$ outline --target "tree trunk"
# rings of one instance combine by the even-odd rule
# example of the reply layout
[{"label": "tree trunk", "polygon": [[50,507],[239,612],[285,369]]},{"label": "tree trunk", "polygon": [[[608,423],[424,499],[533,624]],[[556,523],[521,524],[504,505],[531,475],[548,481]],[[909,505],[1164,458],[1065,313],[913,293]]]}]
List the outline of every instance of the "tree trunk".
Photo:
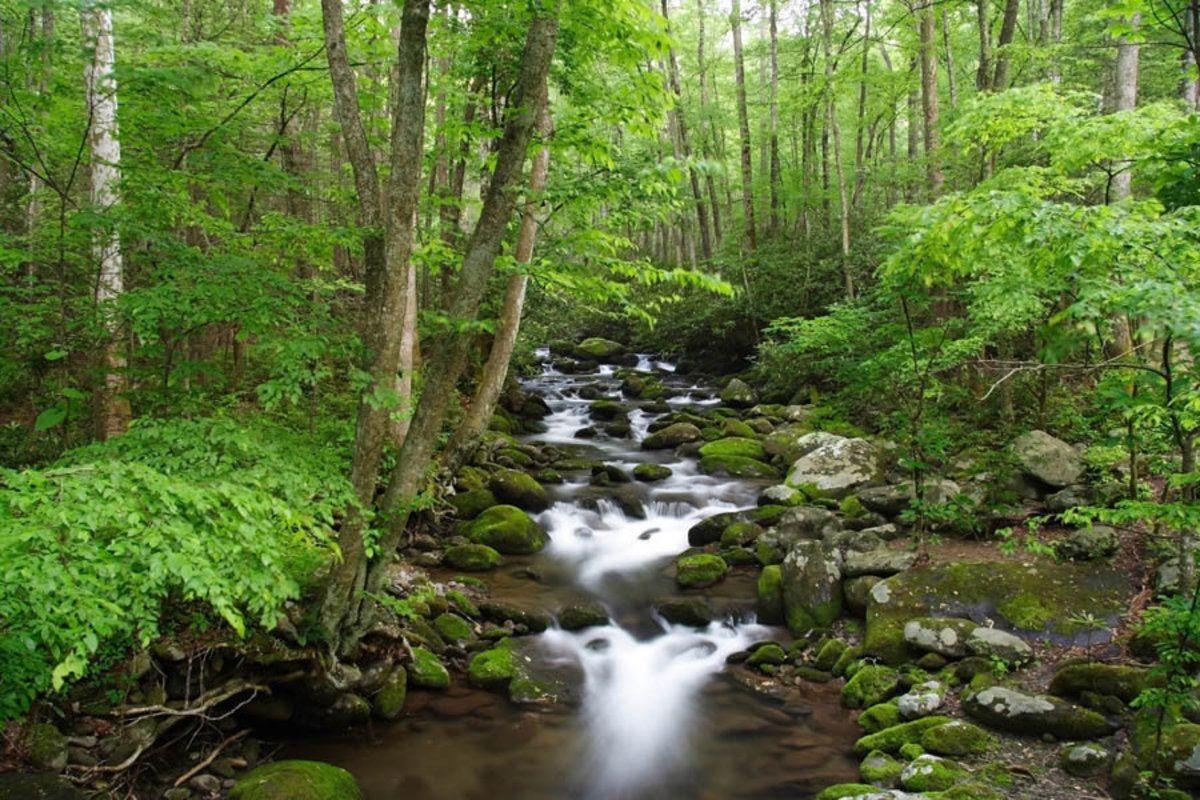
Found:
[{"label": "tree trunk", "polygon": [[958,100],[954,66],[953,50],[951,42],[950,32],[949,15],[944,11],[941,16],[943,40],[943,47],[945,54],[947,80],[950,105],[951,109],[956,109]]},{"label": "tree trunk", "polygon": [[1197,71],[1200,67],[1200,0],[1192,0],[1182,11],[1183,20],[1181,26],[1185,50],[1181,60],[1183,74],[1181,86],[1181,94],[1189,111],[1200,111],[1200,75]]},{"label": "tree trunk", "polygon": [[849,200],[845,173],[842,162],[840,128],[837,111],[836,94],[832,85],[834,67],[832,49],[833,13],[833,0],[821,0],[822,38],[826,82],[824,87],[826,122],[832,138],[831,144],[835,174],[838,186],[841,256],[841,262],[846,298],[853,299],[855,295],[855,286],[849,260],[850,251]]},{"label": "tree trunk", "polygon": [[871,45],[871,1],[866,0],[863,11],[864,29],[863,47],[861,61],[855,136],[855,156],[854,167],[855,185],[851,205],[856,205],[865,181],[865,165],[867,145],[864,141],[868,87],[869,57]]},{"label": "tree trunk", "polygon": [[[1114,112],[1132,111],[1136,108],[1138,91],[1139,57],[1140,48],[1138,43],[1128,37],[1122,37],[1118,40],[1115,73],[1115,81],[1112,108]],[[1117,171],[1112,178],[1109,198],[1109,202],[1120,202],[1130,197],[1132,183],[1131,162],[1125,161],[1115,165]],[[1131,26],[1135,29],[1140,25],[1140,14],[1135,14],[1130,20]]]},{"label": "tree trunk", "polygon": [[[687,165],[692,194],[701,242],[701,255],[706,261],[711,260],[713,253],[712,238],[698,171],[691,158],[692,154],[686,121],[683,111],[683,102],[679,68],[674,46],[669,46],[668,51],[667,71],[669,85],[674,101],[671,113],[679,156]],[[661,12],[670,32],[667,0],[662,0]]]},{"label": "tree trunk", "polygon": [[[697,58],[700,96],[701,138],[702,146],[705,157],[711,157],[717,154],[719,149],[715,140],[711,122],[708,117],[709,100],[705,46],[705,19],[706,13],[705,0],[698,0],[698,35]],[[712,244],[714,249],[720,246],[722,235],[720,204],[714,178],[711,169],[705,169],[705,181],[712,218]]]},{"label": "tree trunk", "polygon": [[1006,0],[1001,28],[996,50],[996,63],[995,72],[990,87],[993,91],[1003,91],[1008,88],[1009,70],[1011,58],[1010,47],[1013,41],[1016,30],[1016,25],[1020,8],[1020,0]]},{"label": "tree trunk", "polygon": [[977,0],[977,13],[979,40],[979,62],[976,74],[976,87],[981,93],[989,90],[991,83],[991,47],[990,10],[988,0]]},{"label": "tree trunk", "polygon": [[[558,17],[562,0],[541,4],[529,25],[518,81],[506,117],[504,132],[497,150],[496,165],[481,212],[463,258],[461,272],[450,315],[453,320],[469,323],[475,319],[516,202],[512,189],[519,181],[539,110],[546,102],[547,78],[558,34]],[[366,584],[367,594],[380,590],[412,510],[421,492],[441,428],[454,393],[454,387],[465,366],[472,336],[462,332],[445,334],[428,366],[428,379],[417,405],[409,433],[401,449],[379,507],[385,530],[378,543],[380,556],[370,566]],[[348,608],[343,622],[361,633],[362,596]]]},{"label": "tree trunk", "polygon": [[360,507],[348,509],[338,538],[342,557],[330,575],[320,619],[336,645],[348,609],[357,607],[367,571],[361,511],[372,506],[376,488],[379,464],[391,425],[391,414],[405,399],[395,397],[397,376],[403,357],[405,325],[412,322],[410,303],[414,285],[411,262],[415,217],[420,188],[424,127],[424,72],[429,0],[404,0],[394,81],[386,213],[375,163],[362,122],[355,76],[348,62],[341,0],[322,0],[326,49],[334,95],[334,109],[354,175],[364,239],[366,302],[363,332],[370,383],[359,402],[350,477]]},{"label": "tree trunk", "polygon": [[936,198],[941,190],[944,180],[940,162],[940,144],[938,98],[936,28],[936,11],[932,0],[924,0],[919,12],[921,87],[927,181],[931,197]]},{"label": "tree trunk", "polygon": [[[117,120],[117,87],[114,75],[115,54],[112,10],[89,3],[82,10],[83,38],[92,49],[91,59],[85,67],[85,83],[89,116],[88,140],[91,158],[90,203],[97,213],[105,215],[114,210],[119,201],[121,151]],[[126,360],[115,305],[125,290],[120,236],[115,223],[109,221],[93,234],[93,254],[99,267],[95,293],[95,301],[105,329],[102,359],[104,371],[103,384],[96,397],[96,433],[101,440],[125,433],[132,414],[128,401],[124,396]]]},{"label": "tree trunk", "polygon": [[770,192],[770,229],[773,236],[777,235],[779,229],[781,176],[781,168],[779,146],[779,112],[778,95],[779,77],[778,54],[778,0],[769,0],[769,47],[770,69],[769,146],[770,166],[769,170]]},{"label": "tree trunk", "polygon": [[[527,273],[519,272],[509,276],[494,339],[477,388],[467,413],[447,444],[442,457],[443,466],[453,472],[471,452],[492,417],[505,382],[517,340],[529,278]],[[543,107],[539,114],[538,131],[544,142],[533,160],[515,251],[515,260],[519,270],[531,264],[538,229],[537,212],[548,179],[552,125],[547,108]]]},{"label": "tree trunk", "polygon": [[745,81],[745,74],[741,28],[740,0],[732,0],[732,9],[730,17],[734,49],[736,100],[739,123],[743,210],[747,249],[752,252],[757,249],[757,239],[754,212],[752,161],[752,149],[748,116]]}]

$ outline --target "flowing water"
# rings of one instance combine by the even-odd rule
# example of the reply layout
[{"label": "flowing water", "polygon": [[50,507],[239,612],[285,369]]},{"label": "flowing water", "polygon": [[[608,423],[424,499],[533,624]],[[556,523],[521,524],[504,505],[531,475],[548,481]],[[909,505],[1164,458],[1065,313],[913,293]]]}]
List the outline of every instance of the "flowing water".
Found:
[{"label": "flowing water", "polygon": [[[286,756],[319,758],[345,767],[356,775],[370,800],[414,799],[545,800],[709,800],[807,797],[827,784],[855,780],[858,772],[847,753],[858,729],[838,706],[835,687],[751,678],[741,667],[726,667],[726,658],[756,642],[785,636],[782,630],[754,623],[754,571],[736,571],[704,595],[720,620],[704,630],[667,624],[654,610],[654,600],[679,595],[666,567],[687,546],[687,529],[713,513],[753,505],[761,485],[699,474],[695,460],[637,446],[658,414],[634,409],[629,440],[601,436],[583,443],[575,433],[593,424],[582,388],[597,387],[603,397],[620,398],[619,381],[610,365],[589,376],[561,375],[543,351],[544,374],[525,381],[525,388],[542,396],[551,408],[544,431],[528,438],[531,442],[573,447],[626,471],[649,460],[671,467],[672,476],[653,485],[624,484],[614,492],[589,486],[587,475],[575,475],[553,490],[555,503],[537,518],[551,536],[545,551],[525,559],[511,558],[488,579],[493,597],[552,611],[574,602],[599,601],[609,612],[613,624],[570,633],[556,627],[536,637],[521,637],[519,651],[536,672],[570,676],[574,702],[533,710],[512,705],[502,697],[457,685],[442,693],[411,691],[404,720],[369,731],[287,745]],[[675,378],[673,365],[642,354],[635,369],[658,373],[672,389],[671,408],[715,405],[709,390]]]}]

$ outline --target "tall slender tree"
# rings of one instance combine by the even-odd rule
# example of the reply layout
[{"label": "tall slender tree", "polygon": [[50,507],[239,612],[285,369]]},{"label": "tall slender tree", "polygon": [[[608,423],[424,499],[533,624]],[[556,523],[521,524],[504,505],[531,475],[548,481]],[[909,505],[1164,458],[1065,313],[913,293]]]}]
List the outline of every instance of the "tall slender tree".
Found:
[{"label": "tall slender tree", "polygon": [[742,200],[746,246],[751,251],[757,250],[757,237],[754,210],[755,206],[753,185],[752,152],[745,80],[745,67],[742,38],[742,18],[740,0],[732,0],[730,20],[734,51],[734,57],[737,111],[739,124],[741,172],[742,178]]}]

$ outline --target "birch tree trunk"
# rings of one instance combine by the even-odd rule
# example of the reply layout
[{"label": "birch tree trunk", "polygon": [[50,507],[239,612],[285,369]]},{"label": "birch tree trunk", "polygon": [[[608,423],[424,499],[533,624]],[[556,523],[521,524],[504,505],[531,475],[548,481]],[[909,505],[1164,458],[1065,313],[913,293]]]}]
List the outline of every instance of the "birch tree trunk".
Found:
[{"label": "birch tree trunk", "polygon": [[[85,82],[89,121],[88,139],[90,154],[90,203],[99,214],[104,215],[113,210],[119,202],[121,152],[117,119],[117,87],[114,75],[115,57],[112,10],[89,3],[82,11],[83,40],[92,48],[92,56],[85,68]],[[94,297],[106,331],[102,359],[104,372],[103,383],[96,400],[96,432],[101,441],[127,431],[131,413],[128,401],[123,394],[126,388],[126,362],[115,305],[125,290],[120,235],[112,222],[97,229],[93,236],[93,254],[99,268]]]}]

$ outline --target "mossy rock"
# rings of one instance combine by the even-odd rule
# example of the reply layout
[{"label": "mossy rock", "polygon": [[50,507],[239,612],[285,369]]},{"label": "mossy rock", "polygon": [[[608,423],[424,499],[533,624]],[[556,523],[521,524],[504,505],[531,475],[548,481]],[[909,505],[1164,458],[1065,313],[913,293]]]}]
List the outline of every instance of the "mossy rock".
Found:
[{"label": "mossy rock", "polygon": [[917,742],[909,742],[902,745],[899,750],[899,755],[902,760],[909,762],[925,754],[924,748]]},{"label": "mossy rock", "polygon": [[903,788],[908,791],[922,792],[943,791],[965,781],[969,773],[965,768],[956,762],[933,755],[926,754],[918,757],[902,771],[900,781]]},{"label": "mossy rock", "polygon": [[496,462],[502,464],[506,463],[516,467],[529,468],[535,465],[534,459],[527,453],[515,447],[506,447],[498,450],[496,454]]},{"label": "mossy rock", "polygon": [[651,463],[643,463],[637,465],[633,470],[633,475],[636,480],[647,483],[660,481],[670,477],[674,473],[671,469],[663,465]]},{"label": "mossy rock", "polygon": [[498,504],[495,496],[489,489],[474,489],[449,496],[448,501],[455,509],[455,516],[461,520],[472,520],[487,509]]},{"label": "mossy rock", "polygon": [[1063,697],[1079,698],[1088,692],[1117,697],[1127,704],[1131,702],[1148,686],[1149,678],[1147,670],[1131,666],[1095,663],[1079,663],[1065,666],[1056,673],[1049,686],[1049,693]]},{"label": "mossy rock", "polygon": [[793,544],[781,566],[783,601],[787,626],[794,635],[802,635],[809,631],[827,629],[841,613],[843,597],[836,552],[822,542],[807,540]]},{"label": "mossy rock", "polygon": [[[748,424],[740,420],[733,418],[727,418],[721,422],[721,429],[724,436],[746,439],[757,439],[757,432]],[[761,456],[754,456],[760,459]]]},{"label": "mossy rock", "polygon": [[873,785],[856,783],[844,783],[827,787],[817,794],[814,800],[844,800],[848,798],[856,798],[863,795],[878,795],[878,787]]},{"label": "mossy rock", "polygon": [[1061,768],[1069,774],[1080,777],[1098,774],[1106,768],[1110,760],[1110,755],[1108,749],[1093,743],[1084,743],[1065,747],[1061,754],[1059,763]]},{"label": "mossy rock", "polygon": [[742,437],[729,437],[710,442],[701,447],[699,452],[702,457],[739,457],[763,461],[766,456],[761,443],[755,439]]},{"label": "mossy rock", "polygon": [[735,522],[726,528],[721,535],[720,544],[724,547],[735,547],[747,545],[753,543],[763,531],[763,528],[756,523],[750,522]]},{"label": "mossy rock", "polygon": [[373,715],[379,719],[388,720],[396,720],[401,714],[407,697],[407,672],[402,666],[396,665],[388,674],[380,688],[371,700]]},{"label": "mossy rock", "polygon": [[471,572],[480,572],[495,569],[502,561],[502,555],[491,547],[481,544],[473,544],[469,543],[450,547],[445,552],[443,560],[446,565],[458,569]]},{"label": "mossy rock", "polygon": [[845,650],[834,665],[831,671],[834,675],[845,676],[851,665],[855,663],[863,654],[862,646],[856,645],[850,647]]},{"label": "mossy rock", "polygon": [[529,610],[513,604],[499,601],[485,601],[480,604],[480,613],[485,620],[500,625],[504,625],[510,622],[514,625],[530,633],[542,633],[551,625],[551,618],[546,612],[539,610]]},{"label": "mossy rock", "polygon": [[29,728],[25,738],[25,745],[31,762],[37,769],[56,772],[63,770],[68,763],[68,739],[55,725],[48,723],[36,723]]},{"label": "mossy rock", "polygon": [[574,347],[573,354],[579,358],[601,360],[620,355],[626,352],[626,346],[618,342],[600,337],[588,337]]},{"label": "mossy rock", "polygon": [[531,511],[542,511],[549,507],[549,499],[546,489],[531,476],[521,470],[509,469],[502,469],[493,474],[489,482],[489,488],[500,502]]},{"label": "mossy rock", "polygon": [[891,664],[903,663],[919,655],[904,640],[905,622],[919,617],[960,617],[982,622],[990,617],[1027,638],[1040,638],[1068,644],[1100,643],[1111,637],[1111,628],[1126,608],[1130,591],[1127,577],[1109,568],[1037,561],[1033,563],[1001,562],[961,562],[914,568],[876,584],[870,591],[867,609],[867,632],[864,644],[867,652]]},{"label": "mossy rock", "polygon": [[969,695],[963,700],[963,708],[971,717],[991,728],[1018,734],[1037,735],[1049,734],[1063,740],[1098,738],[1112,733],[1113,727],[1106,718],[1095,712],[1066,702],[1052,696],[1030,695],[1004,686],[992,686]]},{"label": "mossy rock", "polygon": [[642,449],[651,450],[669,449],[688,443],[700,440],[702,436],[700,428],[693,424],[685,422],[672,424],[650,434],[644,438],[641,444]]},{"label": "mossy rock", "polygon": [[881,751],[873,751],[864,758],[859,767],[860,780],[881,788],[891,788],[898,785],[900,777],[905,765],[889,755]]},{"label": "mossy rock", "polygon": [[897,704],[894,700],[889,702],[879,703],[871,706],[862,712],[857,719],[859,726],[869,733],[876,733],[901,723],[900,712]]},{"label": "mossy rock", "polygon": [[592,627],[603,627],[609,623],[608,613],[604,606],[597,602],[586,602],[571,605],[564,608],[558,613],[558,622],[563,629],[569,631],[577,631]]},{"label": "mossy rock", "polygon": [[407,668],[409,684],[422,688],[442,689],[448,687],[450,682],[449,672],[434,653],[423,647],[412,647],[413,660]]},{"label": "mossy rock", "polygon": [[0,798],[7,800],[88,800],[92,795],[86,794],[53,774],[20,772],[0,773]]},{"label": "mossy rock", "polygon": [[1200,724],[1180,723],[1166,726],[1159,741],[1156,734],[1157,722],[1157,712],[1153,709],[1144,709],[1135,718],[1131,737],[1135,748],[1138,766],[1143,770],[1158,770],[1163,776],[1171,779],[1177,787],[1200,788]]},{"label": "mossy rock", "polygon": [[449,613],[442,613],[433,620],[434,627],[446,642],[462,643],[474,639],[474,633],[470,623],[459,616]]},{"label": "mossy rock", "polygon": [[831,671],[848,648],[847,644],[839,639],[831,638],[823,641],[817,649],[813,662],[813,666],[824,671]]},{"label": "mossy rock", "polygon": [[784,620],[783,602],[781,578],[781,567],[777,565],[770,565],[763,568],[757,582],[757,616],[760,623],[772,625],[782,624]]},{"label": "mossy rock", "polygon": [[479,467],[471,466],[465,466],[460,469],[455,477],[455,488],[462,492],[485,490],[488,482],[489,476],[487,472]]},{"label": "mossy rock", "polygon": [[750,666],[770,665],[777,666],[784,664],[787,660],[787,654],[779,644],[769,643],[758,648],[751,654],[746,663]]},{"label": "mossy rock", "polygon": [[873,750],[878,750],[890,753],[898,753],[901,747],[907,744],[918,744],[926,731],[952,721],[947,716],[930,716],[892,726],[860,738],[854,745],[854,754],[864,756]]},{"label": "mossy rock", "polygon": [[493,506],[474,520],[464,524],[461,529],[463,534],[474,543],[486,545],[503,554],[529,554],[537,552],[544,548],[548,541],[545,531],[527,514],[519,508],[509,505]]},{"label": "mossy rock", "polygon": [[478,653],[471,658],[468,667],[468,678],[471,684],[480,688],[491,690],[502,689],[522,673],[508,640],[504,640],[492,649]]},{"label": "mossy rock", "polygon": [[900,676],[896,669],[881,665],[866,665],[855,673],[842,689],[841,702],[847,708],[858,709],[870,707],[887,699],[895,693],[900,684]]},{"label": "mossy rock", "polygon": [[697,555],[681,556],[676,561],[676,583],[683,588],[704,588],[713,585],[721,580],[728,570],[728,564],[720,557],[715,555],[702,553]]},{"label": "mossy rock", "polygon": [[597,399],[589,404],[589,412],[593,419],[601,421],[610,422],[619,419],[624,419],[627,415],[629,410],[627,406],[615,400],[607,399]]},{"label": "mossy rock", "polygon": [[780,475],[775,468],[761,461],[746,457],[727,455],[710,455],[701,457],[699,465],[700,471],[705,474],[717,476],[752,479],[756,478],[777,479]]},{"label": "mossy rock", "polygon": [[925,750],[936,755],[959,757],[984,754],[994,743],[993,737],[980,727],[969,722],[956,720],[946,724],[935,727],[923,733],[920,743]]},{"label": "mossy rock", "polygon": [[719,513],[705,519],[691,527],[688,532],[688,544],[693,547],[700,547],[719,542],[726,528],[735,522],[754,522],[766,527],[772,525],[789,509],[785,506],[775,505],[764,505],[751,509]]},{"label": "mossy rock", "polygon": [[985,784],[977,782],[965,782],[954,786],[944,791],[927,794],[931,800],[1003,800],[1003,795],[995,789]]},{"label": "mossy rock", "polygon": [[238,780],[229,795],[230,800],[362,800],[363,795],[353,776],[345,770],[322,762],[299,760],[286,760],[259,766]]}]

